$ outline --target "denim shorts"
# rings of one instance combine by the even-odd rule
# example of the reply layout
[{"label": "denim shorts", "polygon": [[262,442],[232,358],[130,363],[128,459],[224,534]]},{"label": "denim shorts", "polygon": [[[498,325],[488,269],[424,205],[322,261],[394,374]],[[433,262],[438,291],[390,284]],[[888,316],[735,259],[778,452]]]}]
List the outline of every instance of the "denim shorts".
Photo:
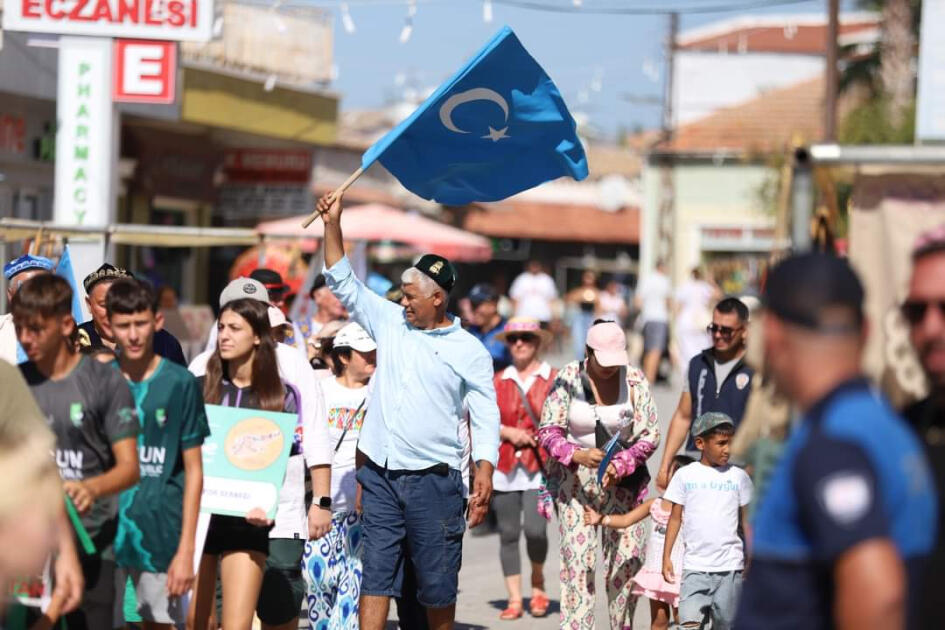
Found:
[{"label": "denim shorts", "polygon": [[680,593],[679,614],[679,625],[681,629],[686,624],[697,624],[700,629],[709,627],[708,620],[711,619],[711,630],[727,630],[732,627],[737,609],[742,580],[742,571],[713,572],[683,571]]},{"label": "denim shorts", "polygon": [[458,573],[461,565],[462,541],[466,526],[463,508],[463,483],[460,472],[441,465],[422,471],[391,471],[369,461],[357,472],[357,479],[362,487],[362,595],[398,597],[402,594],[405,550],[409,550],[417,584],[417,599],[421,605],[431,608],[442,608],[455,604],[458,590]]}]

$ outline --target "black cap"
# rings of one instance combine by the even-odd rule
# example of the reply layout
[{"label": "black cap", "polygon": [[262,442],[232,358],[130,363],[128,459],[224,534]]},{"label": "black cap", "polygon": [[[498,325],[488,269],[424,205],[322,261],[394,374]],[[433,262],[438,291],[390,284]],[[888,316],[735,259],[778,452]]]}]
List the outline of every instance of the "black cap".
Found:
[{"label": "black cap", "polygon": [[473,286],[468,295],[468,298],[474,306],[487,302],[498,301],[498,295],[492,286],[486,283],[480,283]]},{"label": "black cap", "polygon": [[427,254],[422,256],[414,266],[417,269],[432,279],[449,294],[455,284],[457,275],[455,269],[448,259],[435,254]]},{"label": "black cap", "polygon": [[284,283],[280,274],[272,269],[264,268],[260,268],[252,271],[248,277],[258,281],[264,285],[271,297],[273,293],[278,294],[285,292],[288,288]]},{"label": "black cap", "polygon": [[103,281],[112,281],[124,278],[133,278],[132,274],[123,268],[117,267],[108,263],[104,263],[95,271],[86,276],[83,281],[83,284],[86,294],[89,294],[94,286]]},{"label": "black cap", "polygon": [[[824,333],[848,333],[860,330],[864,320],[863,308],[864,298],[864,289],[858,277],[846,260],[828,254],[810,253],[793,256],[782,261],[769,271],[763,297],[764,305],[780,319],[798,326]],[[851,323],[837,323],[824,320],[825,309],[838,307],[849,310],[855,320]]]}]

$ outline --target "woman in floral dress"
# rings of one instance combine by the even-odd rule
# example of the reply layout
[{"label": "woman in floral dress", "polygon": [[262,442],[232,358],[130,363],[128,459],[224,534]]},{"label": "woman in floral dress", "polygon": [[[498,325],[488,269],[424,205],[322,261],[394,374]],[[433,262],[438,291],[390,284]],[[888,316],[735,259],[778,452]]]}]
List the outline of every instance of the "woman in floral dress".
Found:
[{"label": "woman in floral dress", "polygon": [[[549,453],[555,465],[549,475],[549,488],[555,499],[560,535],[561,628],[572,630],[596,628],[594,587],[598,545],[602,546],[611,630],[631,629],[636,600],[630,579],[640,569],[646,526],[638,525],[623,530],[603,529],[583,523],[585,505],[603,514],[626,513],[644,500],[649,479],[645,461],[655,452],[659,439],[659,429],[655,404],[642,371],[629,365],[624,331],[616,323],[598,320],[589,330],[586,340],[586,359],[567,364],[560,372],[544,405],[539,433],[539,442]],[[604,444],[615,433],[620,435],[616,452],[606,466],[602,481],[598,483],[598,468],[605,457]]]}]

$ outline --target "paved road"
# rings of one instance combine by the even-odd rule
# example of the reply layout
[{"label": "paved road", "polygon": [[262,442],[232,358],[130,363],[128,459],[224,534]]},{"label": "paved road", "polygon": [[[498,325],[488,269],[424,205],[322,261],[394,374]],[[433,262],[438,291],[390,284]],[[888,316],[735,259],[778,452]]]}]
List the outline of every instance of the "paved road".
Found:
[{"label": "paved road", "polygon": [[[461,630],[478,630],[490,628],[505,628],[517,630],[550,630],[558,627],[559,570],[557,524],[553,521],[549,526],[549,556],[546,566],[546,586],[552,602],[551,612],[545,619],[534,619],[527,614],[515,622],[502,621],[498,619],[499,612],[506,607],[506,594],[498,556],[498,536],[465,536],[463,566],[460,576],[460,591],[457,609],[457,628]],[[665,436],[669,421],[678,401],[679,387],[657,386],[654,391],[661,425],[661,434]],[[605,591],[602,581],[598,576],[597,628],[605,630],[607,626]],[[640,601],[634,620],[634,630],[649,629],[649,605],[646,599]],[[649,461],[650,472],[654,480],[663,449],[662,441],[656,453]],[[520,546],[523,567],[529,567],[523,541]],[[651,483],[650,493],[656,492]],[[390,623],[389,628],[395,628],[396,624]]]}]

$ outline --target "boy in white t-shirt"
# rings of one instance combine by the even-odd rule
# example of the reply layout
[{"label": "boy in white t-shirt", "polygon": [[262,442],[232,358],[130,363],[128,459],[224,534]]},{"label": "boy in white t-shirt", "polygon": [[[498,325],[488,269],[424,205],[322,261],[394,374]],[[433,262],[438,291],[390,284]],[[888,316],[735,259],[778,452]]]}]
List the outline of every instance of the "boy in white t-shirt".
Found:
[{"label": "boy in white t-shirt", "polygon": [[663,558],[663,575],[668,582],[675,582],[677,567],[673,566],[670,554],[682,524],[684,549],[678,620],[680,628],[704,628],[707,619],[711,617],[713,630],[726,630],[732,626],[736,614],[745,560],[744,544],[738,533],[740,524],[744,526],[753,488],[751,480],[745,471],[728,463],[734,424],[731,418],[724,413],[710,412],[699,416],[692,425],[696,446],[701,453],[701,459],[677,471],[663,496],[673,507],[667,529]]}]

